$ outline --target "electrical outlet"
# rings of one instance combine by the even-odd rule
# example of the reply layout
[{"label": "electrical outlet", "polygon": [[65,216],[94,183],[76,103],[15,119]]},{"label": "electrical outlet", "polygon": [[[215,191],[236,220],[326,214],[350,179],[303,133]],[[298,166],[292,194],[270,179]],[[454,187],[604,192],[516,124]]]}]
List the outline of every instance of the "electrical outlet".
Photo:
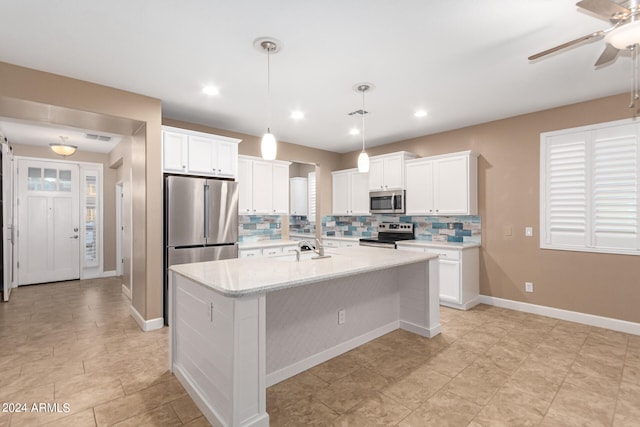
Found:
[{"label": "electrical outlet", "polygon": [[533,235],[533,228],[531,227],[525,227],[525,236],[528,237],[532,237]]},{"label": "electrical outlet", "polygon": [[531,282],[525,282],[525,292],[530,292],[530,293],[534,291],[533,288],[533,283]]},{"label": "electrical outlet", "polygon": [[345,323],[346,319],[346,314],[344,309],[338,311],[338,324],[341,325]]}]

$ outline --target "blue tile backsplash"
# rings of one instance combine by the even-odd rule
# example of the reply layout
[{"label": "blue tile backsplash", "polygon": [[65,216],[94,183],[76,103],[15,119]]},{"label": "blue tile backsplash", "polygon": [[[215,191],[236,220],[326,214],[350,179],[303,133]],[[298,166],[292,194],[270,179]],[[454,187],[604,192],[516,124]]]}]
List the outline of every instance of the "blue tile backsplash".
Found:
[{"label": "blue tile backsplash", "polygon": [[316,229],[315,224],[309,221],[307,216],[290,215],[289,218],[289,233],[307,233],[314,234]]},{"label": "blue tile backsplash", "polygon": [[260,215],[241,215],[239,218],[239,242],[256,242],[266,240],[277,240],[282,238],[282,217],[279,215],[268,215],[264,216]]},{"label": "blue tile backsplash", "polygon": [[369,216],[324,216],[322,219],[323,235],[328,236],[357,237],[377,237],[377,227],[380,222],[396,222],[415,223],[415,238],[421,240],[442,242],[481,243],[481,220],[479,216],[428,216],[373,215]]}]

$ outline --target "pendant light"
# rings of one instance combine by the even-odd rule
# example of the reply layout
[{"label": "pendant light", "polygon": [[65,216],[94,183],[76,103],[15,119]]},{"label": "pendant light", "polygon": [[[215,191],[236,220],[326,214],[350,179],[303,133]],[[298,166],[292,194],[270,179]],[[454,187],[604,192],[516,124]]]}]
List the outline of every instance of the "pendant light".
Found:
[{"label": "pendant light", "polygon": [[271,121],[270,71],[270,55],[279,51],[279,44],[274,39],[260,38],[253,43],[255,47],[267,53],[267,132],[263,135],[261,143],[261,153],[263,158],[267,160],[275,160],[277,153],[277,142],[270,129]]},{"label": "pendant light", "polygon": [[355,90],[362,93],[362,108],[360,112],[362,119],[362,126],[361,130],[362,138],[362,151],[358,157],[358,171],[361,173],[368,173],[370,164],[368,155],[365,150],[365,114],[369,113],[365,109],[365,92],[366,92],[372,89],[372,85],[363,83],[364,84],[359,84],[354,87]]},{"label": "pendant light", "polygon": [[66,143],[67,137],[61,136],[60,135],[61,143],[53,143],[49,144],[52,151],[60,156],[65,157],[72,155],[76,152],[78,146],[70,145]]}]

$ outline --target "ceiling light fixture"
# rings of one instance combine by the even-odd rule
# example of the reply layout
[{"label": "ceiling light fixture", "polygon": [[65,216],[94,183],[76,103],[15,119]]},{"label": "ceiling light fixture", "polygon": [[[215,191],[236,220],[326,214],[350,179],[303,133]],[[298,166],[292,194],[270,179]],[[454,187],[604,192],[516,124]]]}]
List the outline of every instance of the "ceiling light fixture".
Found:
[{"label": "ceiling light fixture", "polygon": [[427,116],[427,112],[424,110],[418,110],[414,112],[414,116],[417,117],[423,117]]},{"label": "ceiling light fixture", "polygon": [[62,143],[53,143],[49,144],[52,151],[60,156],[65,157],[73,155],[77,151],[77,146],[66,144],[68,137],[60,136]]},{"label": "ceiling light fixture", "polygon": [[293,111],[290,117],[293,119],[299,120],[304,118],[304,113],[301,111]]},{"label": "ceiling light fixture", "polygon": [[210,85],[206,85],[208,86],[203,87],[202,91],[204,94],[213,96],[219,94],[219,90],[217,87]]},{"label": "ceiling light fixture", "polygon": [[362,83],[354,86],[353,85],[353,89],[358,92],[362,93],[362,109],[349,114],[361,114],[362,118],[361,135],[362,133],[362,151],[358,157],[358,171],[361,173],[368,173],[370,164],[369,157],[365,150],[365,114],[369,113],[365,109],[365,92],[373,90],[373,85],[369,83]]},{"label": "ceiling light fixture", "polygon": [[270,55],[279,51],[281,46],[273,39],[265,38],[261,38],[254,41],[254,46],[262,51],[267,53],[267,132],[263,135],[261,143],[261,153],[263,158],[267,160],[275,160],[277,153],[277,145],[276,140],[270,130],[271,120],[271,110],[270,87]]},{"label": "ceiling light fixture", "polygon": [[[631,84],[630,103],[629,108],[636,108],[636,103],[640,98],[639,87],[639,78],[638,51],[640,43],[640,20],[633,21],[618,27],[614,27],[605,37],[605,42],[617,49],[622,50],[626,49],[630,51],[631,55],[632,80]],[[632,18],[635,19],[635,14]]]},{"label": "ceiling light fixture", "polygon": [[352,128],[349,132],[350,135],[358,135],[360,134],[360,130],[356,128]]}]

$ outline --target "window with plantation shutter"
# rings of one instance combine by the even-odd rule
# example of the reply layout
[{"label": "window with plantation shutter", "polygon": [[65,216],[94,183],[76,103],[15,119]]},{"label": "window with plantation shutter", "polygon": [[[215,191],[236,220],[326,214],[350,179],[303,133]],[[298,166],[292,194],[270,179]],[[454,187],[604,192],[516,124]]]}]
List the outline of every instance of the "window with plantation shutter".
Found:
[{"label": "window with plantation shutter", "polygon": [[638,228],[640,189],[640,125],[627,121],[623,121],[541,134],[541,248],[553,249],[630,254],[640,254],[640,234]]},{"label": "window with plantation shutter", "polygon": [[316,172],[309,172],[308,175],[308,212],[307,217],[309,222],[315,223],[316,217]]}]

